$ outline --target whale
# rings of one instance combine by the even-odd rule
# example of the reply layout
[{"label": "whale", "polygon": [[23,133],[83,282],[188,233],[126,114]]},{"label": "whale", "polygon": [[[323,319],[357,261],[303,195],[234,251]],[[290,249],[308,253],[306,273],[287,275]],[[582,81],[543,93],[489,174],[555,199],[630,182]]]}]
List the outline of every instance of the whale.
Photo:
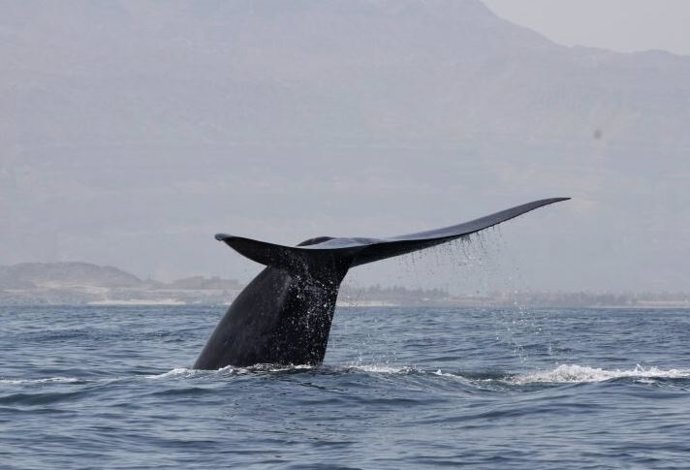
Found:
[{"label": "whale", "polygon": [[533,201],[466,222],[437,229],[386,238],[340,237],[322,236],[306,240],[295,246],[286,246],[223,233],[217,234],[214,238],[223,242],[245,257],[266,266],[237,296],[213,331],[194,364],[195,369],[215,370],[228,366],[243,367],[261,364],[292,365],[317,365],[323,362],[326,351],[340,285],[350,269],[357,266],[426,249],[471,235],[541,207],[570,199],[565,196]]}]

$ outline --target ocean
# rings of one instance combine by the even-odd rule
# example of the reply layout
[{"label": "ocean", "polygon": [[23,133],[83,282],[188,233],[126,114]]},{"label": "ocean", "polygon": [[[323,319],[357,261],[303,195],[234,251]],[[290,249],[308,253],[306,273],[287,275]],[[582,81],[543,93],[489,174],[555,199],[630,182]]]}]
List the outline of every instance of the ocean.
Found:
[{"label": "ocean", "polygon": [[690,310],[659,309],[405,308],[337,308],[325,363],[318,367],[264,365],[199,372],[189,369],[225,308],[202,306],[52,307],[0,307],[0,469],[193,469],[197,468],[290,469],[411,469],[445,467],[536,469],[690,468]]}]

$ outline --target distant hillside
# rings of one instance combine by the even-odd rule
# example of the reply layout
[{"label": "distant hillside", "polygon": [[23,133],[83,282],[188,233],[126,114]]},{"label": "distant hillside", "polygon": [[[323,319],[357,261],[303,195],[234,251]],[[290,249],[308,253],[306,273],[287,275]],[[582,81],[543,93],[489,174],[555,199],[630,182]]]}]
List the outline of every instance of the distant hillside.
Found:
[{"label": "distant hillside", "polygon": [[241,287],[235,279],[208,278],[197,276],[174,281],[168,284],[151,280],[144,281],[137,277],[118,268],[81,262],[57,262],[55,263],[22,263],[10,266],[0,266],[0,305],[41,305],[124,304],[227,304],[233,299]]},{"label": "distant hillside", "polygon": [[[10,90],[21,105],[8,104],[21,143],[79,142],[83,144],[163,141],[173,148],[176,143],[308,142],[333,143],[423,141],[460,142],[483,135],[521,141],[538,138],[545,143],[560,139],[592,140],[593,133],[617,143],[690,144],[690,134],[684,131],[690,111],[684,104],[690,95],[690,60],[664,53],[619,54],[593,49],[560,47],[534,32],[498,18],[478,0],[355,0],[243,1],[219,2],[147,3],[133,2],[41,2],[38,9],[33,2],[6,3],[0,23],[3,35],[0,91]],[[51,147],[57,158],[90,160],[92,153]],[[177,165],[188,158],[188,148],[181,152],[159,154],[157,158]],[[117,165],[135,165],[141,155],[123,151]],[[24,27],[28,19],[35,27]]]},{"label": "distant hillside", "polygon": [[93,264],[81,262],[60,262],[56,263],[22,263],[10,266],[0,266],[0,288],[11,289],[24,289],[46,287],[89,286],[115,288],[140,286],[143,281],[136,276],[114,267],[108,266],[98,266]]},{"label": "distant hillside", "polygon": [[[150,280],[143,281],[135,276],[117,268],[80,262],[59,262],[55,263],[23,263],[11,266],[0,266],[0,305],[176,305],[187,304],[226,305],[232,302],[243,287],[237,280],[212,277],[193,276],[167,283]],[[378,285],[366,287],[356,287],[346,284],[342,286],[338,301],[338,306],[428,306],[432,305],[474,307],[498,306],[553,307],[575,307],[610,306],[640,308],[690,308],[690,295],[682,292],[659,294],[650,293],[624,294],[580,292],[496,292],[458,296],[452,296],[444,289],[409,289],[401,286],[385,287]]]}]

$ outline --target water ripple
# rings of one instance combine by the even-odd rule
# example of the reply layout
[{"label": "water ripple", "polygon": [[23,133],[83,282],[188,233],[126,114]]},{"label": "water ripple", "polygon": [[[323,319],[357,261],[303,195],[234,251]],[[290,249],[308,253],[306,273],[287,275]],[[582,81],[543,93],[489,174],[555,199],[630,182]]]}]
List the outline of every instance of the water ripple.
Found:
[{"label": "water ripple", "polygon": [[555,310],[538,312],[538,330],[528,311],[453,309],[349,309],[337,312],[326,361],[321,367],[264,365],[203,371],[189,369],[219,315],[210,307],[77,307],[24,309],[19,315],[0,308],[2,360],[0,371],[0,449],[12,468],[361,468],[412,469],[437,466],[483,468],[682,468],[687,463],[690,407],[690,359],[685,332],[690,330],[690,313],[682,311],[625,311]]}]

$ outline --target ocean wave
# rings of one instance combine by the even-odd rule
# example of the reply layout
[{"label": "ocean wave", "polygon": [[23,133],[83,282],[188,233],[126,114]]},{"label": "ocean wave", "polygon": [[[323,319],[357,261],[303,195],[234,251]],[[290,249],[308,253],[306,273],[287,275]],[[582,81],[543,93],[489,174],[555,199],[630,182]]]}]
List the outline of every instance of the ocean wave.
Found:
[{"label": "ocean wave", "polygon": [[[477,384],[491,382],[511,385],[592,383],[627,378],[634,379],[640,382],[653,382],[659,379],[690,379],[690,370],[682,369],[664,369],[656,367],[645,367],[638,365],[631,369],[608,369],[571,364],[563,364],[549,370],[542,370],[520,374],[489,372],[456,372],[439,369],[426,370],[404,365],[374,364],[348,364],[337,366],[327,366],[260,364],[247,367],[238,367],[228,366],[214,371],[185,368],[176,368],[160,374],[146,376],[147,379],[186,379],[204,377],[230,377],[266,373],[283,373],[311,371],[332,374],[364,373],[374,375],[413,375],[432,376],[467,380]],[[41,379],[47,381],[52,379]]]},{"label": "ocean wave", "polygon": [[340,369],[336,369],[336,371],[349,372],[362,372],[374,374],[409,374],[415,372],[420,372],[416,369],[408,366],[394,366],[378,364],[357,364],[355,365],[348,365]]},{"label": "ocean wave", "polygon": [[216,370],[209,370],[185,368],[175,368],[164,373],[146,376],[147,379],[166,379],[206,377],[226,377],[264,372],[273,373],[310,370],[315,369],[315,366],[305,365],[289,365],[267,364],[257,364],[246,367],[227,366]]},{"label": "ocean wave", "polygon": [[414,373],[425,374],[427,372],[408,366],[393,366],[381,364],[349,364],[333,366],[329,365],[321,365],[317,366],[309,365],[256,364],[251,366],[243,367],[228,366],[215,370],[200,370],[188,368],[174,368],[164,373],[144,376],[148,379],[158,380],[163,379],[172,379],[211,378],[216,377],[221,378],[257,374],[266,374],[295,373],[312,371],[329,375],[334,374],[364,373],[375,375],[379,374],[386,375],[406,375]]},{"label": "ocean wave", "polygon": [[618,369],[610,370],[573,364],[563,364],[552,370],[540,371],[519,375],[509,378],[507,382],[517,385],[525,385],[535,383],[586,383],[601,382],[625,378],[637,379],[641,381],[652,381],[656,379],[683,379],[690,378],[690,370],[680,369],[661,369],[657,367],[645,367],[638,365],[632,369],[622,370]]},{"label": "ocean wave", "polygon": [[180,378],[185,378],[190,377],[201,371],[193,369],[183,368],[175,368],[171,370],[160,374],[148,375],[144,378],[151,379],[157,379]]},{"label": "ocean wave", "polygon": [[0,378],[0,384],[17,385],[45,384],[48,383],[75,383],[84,381],[78,378],[70,377],[47,377],[49,378],[27,379],[22,379]]}]

